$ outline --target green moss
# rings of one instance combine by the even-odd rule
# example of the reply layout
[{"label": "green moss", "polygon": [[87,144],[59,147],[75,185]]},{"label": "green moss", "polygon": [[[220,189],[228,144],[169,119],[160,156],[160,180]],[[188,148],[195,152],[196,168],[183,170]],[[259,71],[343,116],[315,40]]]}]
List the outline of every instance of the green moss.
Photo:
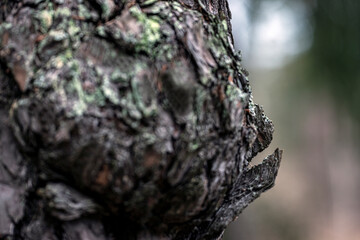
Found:
[{"label": "green moss", "polygon": [[126,84],[128,83],[128,79],[130,78],[129,74],[122,71],[118,69],[116,69],[111,73],[110,80],[113,82],[118,83],[122,83]]},{"label": "green moss", "polygon": [[59,9],[58,7],[54,13],[54,17],[58,17],[67,18],[71,17],[71,10],[69,8],[65,7],[59,7]]},{"label": "green moss", "polygon": [[225,20],[221,21],[223,28],[225,32],[228,32],[228,25],[226,19],[223,19]]},{"label": "green moss", "polygon": [[68,32],[70,36],[74,36],[81,32],[81,31],[80,27],[76,25],[74,21],[69,21],[69,26],[67,30],[67,32]]},{"label": "green moss", "polygon": [[113,85],[111,85],[110,81],[108,77],[109,76],[104,76],[102,80],[103,82],[101,89],[105,97],[111,102],[116,105],[120,103],[118,92],[114,89]]},{"label": "green moss", "polygon": [[87,108],[87,106],[85,102],[83,100],[85,99],[85,95],[83,93],[81,86],[81,82],[79,81],[75,81],[73,82],[76,92],[77,92],[79,97],[78,101],[75,101],[72,108],[73,108],[73,113],[75,116],[79,116],[83,114]]},{"label": "green moss", "polygon": [[242,92],[238,87],[233,84],[228,84],[226,87],[225,93],[229,100],[232,101],[240,100],[240,101],[244,102],[244,98],[245,100],[248,94]]},{"label": "green moss", "polygon": [[159,1],[157,0],[146,0],[145,2],[140,5],[145,6],[147,6],[155,3]]},{"label": "green moss", "polygon": [[97,2],[99,3],[100,1],[101,10],[102,10],[102,14],[101,14],[103,18],[107,19],[111,16],[114,11],[114,6],[115,8],[114,2],[110,0],[102,0]]},{"label": "green moss", "polygon": [[132,16],[133,15],[139,22],[142,26],[143,31],[141,36],[139,40],[137,42],[135,48],[135,50],[139,52],[143,51],[151,55],[154,51],[153,47],[154,47],[157,42],[160,41],[161,37],[160,24],[160,18],[153,16],[149,17],[141,11],[141,9],[136,5],[129,9]]},{"label": "green moss", "polygon": [[96,32],[99,36],[104,37],[107,35],[105,29],[105,27],[101,25],[102,26],[98,26],[96,29]]},{"label": "green moss", "polygon": [[[125,98],[121,98],[120,102],[122,106],[124,106],[125,111],[127,111],[123,113],[126,114],[132,118],[133,119],[137,120],[141,120],[142,116],[141,112],[137,109],[136,105],[133,100],[133,96],[131,92],[128,92],[125,96]],[[132,124],[134,122],[133,120]]]},{"label": "green moss", "polygon": [[89,94],[84,94],[84,98],[85,102],[90,104],[94,104],[94,103],[99,106],[104,106],[106,102],[106,99],[101,89],[97,88],[94,92],[95,93]]},{"label": "green moss", "polygon": [[[156,15],[162,18],[168,18],[172,16],[171,14],[172,14],[169,10],[170,3],[168,2],[155,0],[155,3],[151,6],[152,7],[147,9],[152,15]],[[153,0],[149,0],[151,1]]]},{"label": "green moss", "polygon": [[143,143],[143,144],[147,145],[151,145],[156,143],[157,141],[158,140],[156,135],[152,133],[148,132],[144,132],[139,138]]},{"label": "green moss", "polygon": [[66,99],[73,101],[67,103],[71,105],[72,111],[69,111],[69,115],[72,116],[78,116],[82,115],[87,108],[85,101],[85,94],[82,88],[80,77],[80,68],[79,63],[75,60],[68,62],[67,65],[69,67],[72,77],[72,79],[66,83],[66,95],[72,96],[76,94],[76,98],[72,97],[72,99],[68,98]]},{"label": "green moss", "polygon": [[205,85],[208,85],[211,79],[210,76],[206,76],[202,75],[201,77],[200,75],[200,82]]},{"label": "green moss", "polygon": [[137,81],[136,78],[131,80],[131,84],[133,95],[134,102],[137,108],[142,114],[145,117],[149,117],[155,115],[157,111],[157,107],[155,99],[152,99],[150,105],[148,106],[146,106],[144,102],[140,92],[137,85]]},{"label": "green moss", "polygon": [[68,34],[65,31],[61,30],[50,30],[47,35],[39,44],[37,49],[37,53],[42,57],[46,59],[50,59],[55,56],[61,54],[67,50],[69,46],[70,42],[68,38]]},{"label": "green moss", "polygon": [[53,16],[54,12],[53,11],[44,10],[37,12],[35,15],[35,19],[39,21],[39,27],[40,32],[45,33],[47,32],[53,23]]},{"label": "green moss", "polygon": [[82,4],[79,4],[78,7],[78,14],[80,18],[89,19],[92,17],[89,9]]},{"label": "green moss", "polygon": [[48,34],[48,36],[52,38],[53,40],[57,41],[61,41],[67,39],[68,37],[67,33],[63,30],[51,30]]},{"label": "green moss", "polygon": [[144,39],[149,41],[152,43],[156,42],[156,41],[160,40],[160,29],[159,18],[155,17],[150,17],[152,18],[148,18],[148,20],[146,23],[147,28],[145,30],[145,35]]},{"label": "green moss", "polygon": [[188,149],[193,152],[194,151],[195,151],[200,148],[200,144],[197,142],[191,142],[193,143],[189,143],[189,145]]},{"label": "green moss", "polygon": [[185,11],[183,9],[185,8],[181,6],[180,3],[176,2],[172,2],[172,6],[174,10],[175,10],[179,13],[183,13]]}]

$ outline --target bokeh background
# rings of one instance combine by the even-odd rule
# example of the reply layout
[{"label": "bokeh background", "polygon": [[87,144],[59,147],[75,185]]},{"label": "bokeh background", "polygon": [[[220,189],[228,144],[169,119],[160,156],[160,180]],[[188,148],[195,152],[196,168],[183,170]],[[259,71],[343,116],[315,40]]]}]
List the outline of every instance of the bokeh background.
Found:
[{"label": "bokeh background", "polygon": [[231,224],[225,234],[225,240],[351,240],[360,239],[360,99],[360,0],[228,0],[233,14],[232,22],[236,48],[242,50],[243,64],[250,73],[250,79],[255,101],[264,107],[266,113],[273,120],[275,127],[274,140],[269,148],[253,160],[255,165],[278,146],[284,150],[282,165],[274,188],[264,194],[243,211],[238,220]]}]

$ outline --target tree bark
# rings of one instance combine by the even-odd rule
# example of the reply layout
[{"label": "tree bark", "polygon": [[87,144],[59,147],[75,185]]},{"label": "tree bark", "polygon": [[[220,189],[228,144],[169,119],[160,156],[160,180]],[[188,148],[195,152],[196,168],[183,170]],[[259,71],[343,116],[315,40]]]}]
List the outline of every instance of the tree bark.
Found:
[{"label": "tree bark", "polygon": [[183,0],[179,1],[137,0],[26,0],[8,1],[0,2],[0,102],[0,239],[58,240],[77,239],[101,240],[120,239],[219,239],[227,226],[243,209],[263,192],[273,186],[281,158],[281,151],[277,150],[259,165],[253,167],[249,163],[253,157],[268,146],[272,138],[273,124],[264,114],[262,108],[253,102],[246,71],[242,67],[240,53],[234,50],[230,22],[230,12],[226,0]]}]

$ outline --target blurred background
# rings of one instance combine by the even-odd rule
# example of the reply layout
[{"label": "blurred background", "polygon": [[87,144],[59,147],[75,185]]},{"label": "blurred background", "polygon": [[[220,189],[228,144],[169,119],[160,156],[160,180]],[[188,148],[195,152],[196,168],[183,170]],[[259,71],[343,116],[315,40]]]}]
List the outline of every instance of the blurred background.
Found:
[{"label": "blurred background", "polygon": [[238,220],[231,224],[225,234],[225,240],[350,240],[360,239],[360,70],[360,0],[229,0],[233,16],[232,22],[236,48],[242,51],[243,64],[250,73],[250,82],[253,91],[255,102],[263,106],[268,116],[273,120],[275,127],[274,139],[270,147],[253,161],[257,164],[277,147],[284,149],[283,159],[275,187],[263,195],[242,212]]}]

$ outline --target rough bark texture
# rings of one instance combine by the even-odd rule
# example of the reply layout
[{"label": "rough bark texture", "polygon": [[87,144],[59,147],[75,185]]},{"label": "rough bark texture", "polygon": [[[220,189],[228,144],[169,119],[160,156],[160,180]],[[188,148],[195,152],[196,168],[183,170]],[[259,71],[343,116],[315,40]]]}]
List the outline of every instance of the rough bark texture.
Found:
[{"label": "rough bark texture", "polygon": [[268,146],[272,138],[273,126],[260,107],[253,102],[246,72],[241,66],[240,54],[234,51],[230,25],[230,13],[226,0],[199,1],[189,0],[176,1],[66,0],[6,0],[0,2],[0,123],[0,239],[58,240],[73,239],[105,240],[109,239],[219,239],[226,227],[244,208],[264,191],[273,186],[282,153],[278,149],[259,165],[253,167],[248,164],[254,156]]}]

